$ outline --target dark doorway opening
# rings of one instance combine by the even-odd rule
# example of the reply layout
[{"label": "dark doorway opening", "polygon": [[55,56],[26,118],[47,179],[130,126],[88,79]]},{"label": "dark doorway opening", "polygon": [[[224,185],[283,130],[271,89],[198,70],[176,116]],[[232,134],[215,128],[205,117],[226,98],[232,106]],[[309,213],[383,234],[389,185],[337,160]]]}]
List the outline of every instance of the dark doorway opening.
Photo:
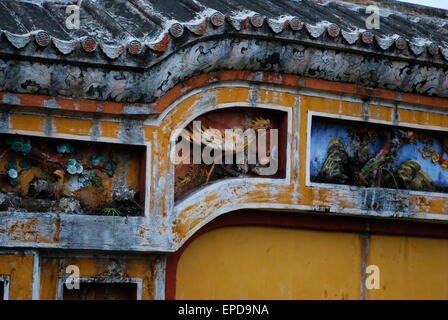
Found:
[{"label": "dark doorway opening", "polygon": [[4,281],[0,281],[0,301],[3,300],[4,300],[5,287],[5,283]]},{"label": "dark doorway opening", "polygon": [[63,300],[137,300],[137,283],[80,283],[80,289],[76,290],[76,289],[68,290],[64,288]]}]

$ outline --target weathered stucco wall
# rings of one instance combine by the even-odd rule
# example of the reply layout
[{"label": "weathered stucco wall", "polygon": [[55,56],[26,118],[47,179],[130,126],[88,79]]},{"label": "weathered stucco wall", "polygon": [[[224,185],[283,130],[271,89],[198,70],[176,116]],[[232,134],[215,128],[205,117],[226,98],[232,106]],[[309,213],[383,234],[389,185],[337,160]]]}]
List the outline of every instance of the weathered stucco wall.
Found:
[{"label": "weathered stucco wall", "polygon": [[[56,109],[46,114],[38,113],[32,108],[5,108],[2,112],[2,132],[35,136],[90,141],[102,141],[127,145],[139,145],[146,148],[144,183],[145,187],[145,215],[141,217],[96,217],[25,213],[1,213],[0,236],[5,247],[29,246],[56,248],[151,251],[174,251],[202,226],[223,213],[243,208],[263,208],[313,212],[327,214],[373,216],[408,219],[429,220],[442,223],[447,220],[445,194],[376,188],[344,187],[333,185],[314,185],[309,178],[309,135],[312,116],[346,119],[352,121],[442,131],[446,130],[448,118],[443,99],[401,94],[392,91],[374,90],[354,86],[272,74],[228,72],[197,77],[174,89],[161,100],[157,108],[159,114],[147,118],[69,113]],[[285,178],[279,179],[260,178],[248,179],[242,178],[226,179],[207,185],[181,201],[174,202],[174,167],[169,158],[171,149],[170,138],[174,129],[181,128],[199,116],[214,110],[231,107],[279,111],[287,115],[285,125],[288,135],[284,145],[286,157]],[[226,81],[216,83],[217,79]]]},{"label": "weathered stucco wall", "polygon": [[[176,1],[82,1],[77,3],[81,10],[80,30],[64,29],[67,3],[18,1],[0,2],[0,102],[0,280],[8,279],[8,299],[61,299],[65,267],[72,264],[79,266],[84,283],[115,282],[136,283],[140,299],[162,299],[165,289],[166,253],[178,254],[207,224],[238,209],[272,210],[275,222],[281,211],[306,216],[379,218],[433,223],[431,230],[423,229],[422,234],[429,237],[446,236],[447,194],[431,186],[425,174],[417,170],[427,188],[384,188],[384,183],[336,183],[314,179],[312,168],[312,124],[316,117],[348,121],[363,126],[431,130],[436,136],[448,130],[448,57],[446,12],[407,5],[384,5],[380,30],[365,30],[366,7],[362,5],[316,0],[229,4],[219,1],[183,1],[190,10],[167,9]],[[366,218],[353,230],[342,230],[346,223],[331,221],[338,228],[335,233],[248,226],[215,230],[195,240],[180,259],[177,285],[173,273],[168,280],[181,298],[294,298],[380,298],[407,297],[446,297],[446,277],[439,274],[447,265],[445,240],[398,237],[371,236],[368,253],[365,235],[373,225]],[[268,177],[245,164],[237,169],[218,165],[226,173],[213,175],[215,166],[178,167],[170,159],[178,129],[184,128],[196,119],[205,119],[208,127],[219,123],[248,128],[256,124],[257,130],[280,129],[280,173]],[[366,293],[359,270],[363,264],[380,262],[389,273],[380,292]],[[184,174],[193,182],[177,193],[178,179]],[[433,270],[425,284],[408,282]],[[325,280],[318,289],[309,279]],[[246,263],[219,265],[225,259]],[[87,184],[83,176],[86,167],[89,174]],[[77,154],[71,149],[73,145],[80,146]],[[204,278],[211,282],[200,286]]]}]

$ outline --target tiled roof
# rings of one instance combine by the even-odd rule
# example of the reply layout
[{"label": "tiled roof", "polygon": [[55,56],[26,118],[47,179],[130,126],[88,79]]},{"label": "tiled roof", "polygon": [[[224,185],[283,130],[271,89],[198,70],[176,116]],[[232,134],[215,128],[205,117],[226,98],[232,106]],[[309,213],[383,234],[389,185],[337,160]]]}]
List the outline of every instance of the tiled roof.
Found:
[{"label": "tiled roof", "polygon": [[[446,12],[439,10],[426,10],[420,7],[409,7],[414,10],[400,11],[389,5],[381,10],[380,30],[366,30],[366,6],[349,2],[314,0],[170,0],[84,0],[78,1],[58,0],[2,0],[0,4],[0,53],[16,53],[54,58],[72,55],[84,60],[95,58],[120,61],[126,65],[126,60],[140,55],[151,58],[179,48],[186,43],[205,37],[215,37],[238,34],[246,36],[266,36],[277,38],[342,46],[354,50],[380,52],[443,63],[448,62],[448,20]],[[66,21],[70,14],[66,7],[77,4],[80,8],[80,29],[69,30],[66,26]],[[388,0],[389,4],[397,2]]]}]

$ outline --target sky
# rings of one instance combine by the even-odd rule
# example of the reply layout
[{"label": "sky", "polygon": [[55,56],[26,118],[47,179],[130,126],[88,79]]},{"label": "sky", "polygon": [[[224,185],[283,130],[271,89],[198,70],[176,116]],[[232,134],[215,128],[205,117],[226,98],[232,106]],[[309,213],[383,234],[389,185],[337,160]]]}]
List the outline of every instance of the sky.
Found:
[{"label": "sky", "polygon": [[[401,2],[407,2],[417,4],[434,7],[446,9],[448,10],[448,0],[406,0]],[[402,0],[398,0],[400,1]]]}]

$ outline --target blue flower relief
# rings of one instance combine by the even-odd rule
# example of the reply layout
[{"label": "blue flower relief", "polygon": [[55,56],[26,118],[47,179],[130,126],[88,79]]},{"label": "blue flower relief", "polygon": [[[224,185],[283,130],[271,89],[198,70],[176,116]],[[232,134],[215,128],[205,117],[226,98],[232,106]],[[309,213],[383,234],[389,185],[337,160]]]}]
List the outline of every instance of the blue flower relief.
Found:
[{"label": "blue flower relief", "polygon": [[24,169],[30,166],[30,163],[26,160],[22,160],[19,162],[19,166],[23,169]]},{"label": "blue flower relief", "polygon": [[18,174],[17,170],[13,169],[9,169],[8,171],[8,175],[11,179],[15,179],[18,178]]},{"label": "blue flower relief", "polygon": [[15,159],[11,157],[12,158],[8,158],[7,164],[5,166],[6,171],[7,169],[7,173],[9,180],[10,184],[13,186],[17,186],[19,183],[18,175],[19,175]]},{"label": "blue flower relief", "polygon": [[65,154],[69,154],[74,152],[74,147],[69,143],[59,143],[57,146],[57,151],[60,153]]},{"label": "blue flower relief", "polygon": [[9,157],[6,166],[5,164],[5,169],[8,170],[13,169],[17,170],[16,161],[14,158],[10,157],[10,159]]},{"label": "blue flower relief", "polygon": [[29,153],[32,149],[32,147],[29,139],[20,138],[14,137],[15,138],[10,138],[6,139],[6,144],[10,146],[12,151],[24,154],[24,155]]},{"label": "blue flower relief", "polygon": [[81,174],[83,171],[83,167],[81,163],[80,163],[75,159],[69,159],[67,163],[67,172],[72,175],[79,174]]},{"label": "blue flower relief", "polygon": [[99,166],[107,160],[101,155],[90,155],[89,158],[90,164],[93,166]]},{"label": "blue flower relief", "polygon": [[104,165],[104,169],[105,167],[107,174],[112,177],[115,171],[117,166],[115,162],[111,161],[107,161]]},{"label": "blue flower relief", "polygon": [[11,185],[15,187],[16,186],[19,184],[19,179],[17,178],[10,178],[9,180]]}]

